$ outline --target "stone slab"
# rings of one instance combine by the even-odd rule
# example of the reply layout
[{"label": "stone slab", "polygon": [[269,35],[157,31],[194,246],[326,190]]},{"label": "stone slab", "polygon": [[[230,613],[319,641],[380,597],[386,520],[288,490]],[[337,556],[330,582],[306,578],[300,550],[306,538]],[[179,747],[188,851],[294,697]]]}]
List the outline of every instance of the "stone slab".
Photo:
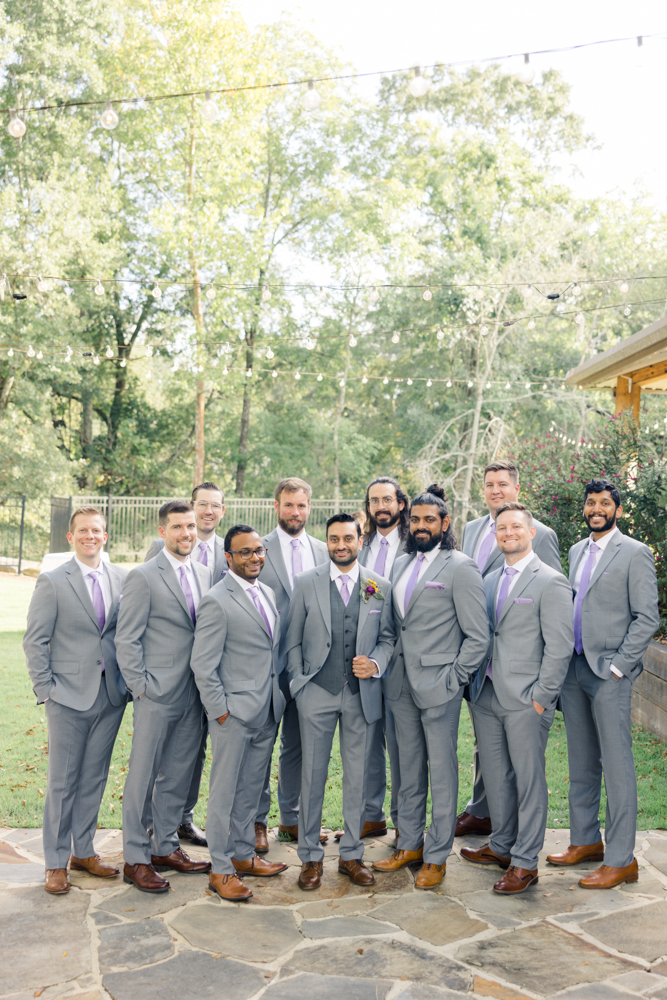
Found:
[{"label": "stone slab", "polygon": [[244,904],[220,905],[212,902],[201,905],[188,907],[177,915],[171,922],[172,927],[195,947],[217,954],[251,961],[270,962],[302,943],[303,939],[297,928],[293,913],[277,909],[251,909]]},{"label": "stone slab", "polygon": [[[663,883],[658,880],[648,867],[642,866],[640,863],[638,881],[634,883],[624,883],[620,888],[623,893],[627,893],[633,895],[647,895],[661,898],[664,896],[665,890]],[[667,854],[665,860],[667,864]]]},{"label": "stone slab", "polygon": [[603,983],[593,983],[577,987],[567,991],[556,994],[554,999],[563,1000],[605,1000],[637,1000],[637,994],[634,992],[630,992],[620,987],[611,986],[608,982]]},{"label": "stone slab", "polygon": [[413,881],[409,873],[403,869],[393,873],[375,873],[376,882],[372,887],[356,886],[347,876],[337,873],[337,862],[324,865],[321,887],[314,890],[304,891],[298,887],[298,875],[301,867],[291,867],[280,876],[265,880],[256,879],[251,886],[254,894],[248,905],[253,908],[259,905],[275,906],[300,904],[309,901],[338,899],[342,897],[369,896],[369,887],[374,895],[387,893],[398,894],[413,891]]},{"label": "stone slab", "polygon": [[496,998],[496,1000],[532,1000],[528,995],[504,984],[475,975],[473,978],[473,986],[474,996],[491,997]]},{"label": "stone slab", "polygon": [[477,934],[488,929],[488,925],[480,920],[470,918],[463,907],[452,899],[427,893],[414,894],[397,899],[377,907],[369,919],[388,920],[397,925],[411,935],[437,946],[441,946],[455,941],[473,937]]},{"label": "stone slab", "polygon": [[102,927],[114,925],[121,923],[120,918],[113,914],[111,914],[98,910],[91,914],[97,927]]},{"label": "stone slab", "polygon": [[0,862],[7,863],[16,863],[23,864],[28,863],[27,859],[20,854],[13,845],[5,841],[0,841]]},{"label": "stone slab", "polygon": [[161,914],[198,898],[205,898],[208,892],[208,879],[206,875],[186,875],[168,871],[165,875],[170,883],[170,891],[154,895],[138,891],[135,887],[129,886],[104,901],[99,908],[107,912],[115,913],[126,919],[137,920]]},{"label": "stone slab", "polygon": [[367,935],[395,933],[397,928],[393,924],[383,922],[364,916],[334,916],[327,919],[308,919],[303,921],[300,929],[302,934],[309,938],[353,937]]},{"label": "stone slab", "polygon": [[376,904],[376,900],[366,897],[343,897],[338,899],[305,903],[297,908],[304,918],[312,919],[361,913],[371,910]]},{"label": "stone slab", "polygon": [[118,970],[134,969],[172,957],[174,947],[171,934],[160,918],[151,918],[139,923],[126,923],[102,928],[100,932],[99,965],[102,973]]},{"label": "stone slab", "polygon": [[466,906],[480,913],[508,916],[521,921],[528,921],[558,914],[579,911],[621,908],[635,904],[633,898],[616,890],[608,890],[604,892],[594,892],[578,887],[579,875],[571,872],[562,875],[555,871],[550,874],[540,875],[538,883],[519,895],[509,897],[493,892],[492,888],[482,891],[463,893],[460,898]]},{"label": "stone slab", "polygon": [[[69,870],[71,884],[79,889],[90,890],[98,890],[101,888],[120,888],[123,884],[122,872],[122,862],[121,864],[118,876],[102,879],[93,875],[86,871],[81,872]],[[117,863],[115,867],[119,867]]]},{"label": "stone slab", "polygon": [[661,989],[648,995],[654,1000],[667,1000],[667,988]]},{"label": "stone slab", "polygon": [[456,951],[455,956],[458,960],[477,967],[489,974],[536,993],[549,995],[568,986],[599,981],[636,968],[632,963],[609,955],[600,949],[563,929],[543,922],[515,930],[508,936],[502,935],[465,945]]},{"label": "stone slab", "polygon": [[0,881],[12,883],[44,883],[45,879],[45,870],[43,865],[24,861],[24,863],[9,862],[9,863],[0,862]]},{"label": "stone slab", "polygon": [[652,843],[651,847],[644,851],[644,858],[651,864],[664,874],[667,875],[667,843],[663,842],[660,846]]},{"label": "stone slab", "polygon": [[413,983],[407,986],[398,994],[394,995],[393,1000],[465,1000],[470,997],[470,993],[464,993],[447,989],[442,989],[433,986]]},{"label": "stone slab", "polygon": [[355,1000],[384,1000],[392,986],[392,982],[379,980],[373,981],[343,977],[323,976],[312,974],[303,974],[298,976],[280,980],[276,983],[270,985],[264,996],[265,1000],[340,1000],[344,997]]},{"label": "stone slab", "polygon": [[585,931],[606,945],[626,954],[640,957],[650,962],[656,961],[667,954],[667,899],[657,902],[649,902],[626,913],[610,914],[586,921],[582,926]]},{"label": "stone slab", "polygon": [[656,990],[667,987],[667,978],[641,970],[637,970],[614,977],[611,981],[615,986],[621,986],[629,990],[641,993],[653,994]]},{"label": "stone slab", "polygon": [[445,985],[456,990],[466,991],[469,977],[460,966],[441,955],[417,946],[396,940],[377,940],[366,938],[352,942],[340,941],[329,944],[324,944],[297,951],[289,961],[289,972],[300,970],[326,975],[345,975],[355,977],[375,979],[402,979],[434,985]]},{"label": "stone slab", "polygon": [[502,869],[494,867],[488,868],[450,857],[447,863],[446,873],[442,883],[438,887],[438,894],[459,898],[465,893],[480,890],[489,891],[491,887],[502,875]]},{"label": "stone slab", "polygon": [[193,996],[200,1000],[219,1000],[223,995],[225,1000],[247,1000],[268,983],[259,970],[242,963],[223,958],[216,958],[200,952],[182,952],[170,960],[150,967],[126,972],[110,973],[104,976],[103,985],[114,1000],[182,1000]]}]

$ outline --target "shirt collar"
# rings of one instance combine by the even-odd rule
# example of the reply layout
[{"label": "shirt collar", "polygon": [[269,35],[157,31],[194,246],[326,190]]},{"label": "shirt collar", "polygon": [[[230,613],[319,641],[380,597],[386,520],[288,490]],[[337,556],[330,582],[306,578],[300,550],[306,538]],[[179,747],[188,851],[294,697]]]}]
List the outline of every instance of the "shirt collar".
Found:
[{"label": "shirt collar", "polygon": [[358,561],[356,562],[353,568],[349,570],[344,570],[338,567],[334,562],[330,560],[330,578],[332,581],[336,580],[339,576],[346,575],[352,583],[356,583],[359,578],[360,573]]},{"label": "shirt collar", "polygon": [[389,535],[382,536],[379,531],[376,531],[373,541],[377,546],[381,546],[382,540],[383,536],[386,539],[390,549],[397,548],[400,542],[400,535],[397,523],[388,534]]},{"label": "shirt collar", "polygon": [[305,529],[297,536],[292,536],[286,532],[278,525],[276,529],[282,545],[286,546],[290,546],[294,540],[298,540],[300,544],[305,546],[306,542],[306,533]]},{"label": "shirt collar", "polygon": [[105,572],[104,563],[103,559],[100,557],[100,564],[96,567],[91,567],[85,564],[78,559],[75,554],[74,558],[84,576],[88,575],[91,573],[99,571]]},{"label": "shirt collar", "polygon": [[188,556],[184,563],[182,562],[172,555],[165,546],[163,550],[165,556],[177,574],[180,574],[180,568],[185,566],[186,572],[193,573],[190,556]]},{"label": "shirt collar", "polygon": [[425,553],[421,553],[417,551],[414,554],[415,558],[419,558],[419,555],[424,555],[424,560],[426,565],[430,565],[434,561],[438,554],[442,551],[440,546],[436,546],[435,548]]},{"label": "shirt collar", "polygon": [[208,538],[204,540],[197,538],[197,542],[195,548],[196,549],[198,548],[202,541],[206,544],[209,550],[214,554],[215,550],[214,548],[215,544],[215,533]]},{"label": "shirt collar", "polygon": [[251,582],[239,576],[230,569],[228,573],[245,591],[255,588],[261,592],[261,588],[260,588],[257,580],[251,583]]},{"label": "shirt collar", "polygon": [[603,552],[615,534],[620,531],[616,525],[614,529],[600,539],[595,542],[594,541],[591,534],[589,537],[589,549],[591,544],[596,544]]},{"label": "shirt collar", "polygon": [[531,550],[529,553],[517,562],[515,563],[513,567],[509,567],[505,559],[504,565],[504,569],[511,568],[515,570],[520,574],[528,565],[532,559],[535,553]]}]

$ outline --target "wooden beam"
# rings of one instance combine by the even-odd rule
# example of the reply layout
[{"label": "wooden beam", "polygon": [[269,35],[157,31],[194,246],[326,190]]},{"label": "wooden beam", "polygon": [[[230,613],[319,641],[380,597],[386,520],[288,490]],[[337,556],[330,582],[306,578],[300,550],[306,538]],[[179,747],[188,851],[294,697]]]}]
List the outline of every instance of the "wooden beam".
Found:
[{"label": "wooden beam", "polygon": [[665,360],[632,372],[627,373],[628,377],[632,378],[633,384],[637,383],[642,385],[658,379],[667,375],[667,360]]},{"label": "wooden beam", "polygon": [[617,415],[627,409],[632,409],[635,421],[639,422],[640,403],[641,393],[641,384],[636,382],[631,376],[618,376],[616,388],[616,402],[615,411]]}]

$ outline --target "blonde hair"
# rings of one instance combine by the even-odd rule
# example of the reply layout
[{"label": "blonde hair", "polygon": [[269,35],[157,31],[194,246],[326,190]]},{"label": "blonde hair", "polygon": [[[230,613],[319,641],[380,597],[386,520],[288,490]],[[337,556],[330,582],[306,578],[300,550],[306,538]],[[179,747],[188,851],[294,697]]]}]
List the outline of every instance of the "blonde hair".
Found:
[{"label": "blonde hair", "polygon": [[301,479],[296,477],[289,477],[280,481],[275,488],[274,499],[279,502],[282,492],[294,493],[298,491],[305,491],[309,502],[312,497],[312,487],[307,483]]},{"label": "blonde hair", "polygon": [[69,529],[70,533],[73,532],[75,520],[78,515],[99,516],[102,520],[105,532],[106,530],[106,518],[102,511],[92,506],[83,506],[76,509],[71,515],[69,523]]}]

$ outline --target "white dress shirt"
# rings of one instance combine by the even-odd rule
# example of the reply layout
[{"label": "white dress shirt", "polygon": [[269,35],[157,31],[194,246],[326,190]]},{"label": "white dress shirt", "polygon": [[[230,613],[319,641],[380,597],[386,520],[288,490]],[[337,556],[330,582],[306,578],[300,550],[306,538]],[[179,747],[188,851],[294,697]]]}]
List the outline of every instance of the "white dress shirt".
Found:
[{"label": "white dress shirt", "polygon": [[[410,560],[398,581],[394,590],[394,599],[398,608],[403,612],[405,593],[409,579],[414,567],[414,560],[421,554],[417,551]],[[428,552],[423,553],[425,557],[421,565],[417,579],[419,581],[441,550],[439,545]]]},{"label": "white dress shirt", "polygon": [[502,572],[499,579],[496,591],[496,604],[500,587],[502,584],[506,569],[510,568],[516,571],[511,577],[510,583],[507,595],[508,598],[519,579],[523,571],[531,561],[535,553],[531,550],[529,553],[516,562],[513,566],[509,567],[505,558]]},{"label": "white dress shirt", "polygon": [[271,630],[274,635],[276,622],[276,616],[269,602],[265,596],[256,580],[251,582],[239,576],[230,569],[228,573],[243,589],[247,593],[249,603],[257,610],[252,594],[259,594],[259,600],[266,614]]},{"label": "white dress shirt", "polygon": [[[493,518],[490,513],[483,524],[476,543],[473,555],[473,559],[476,561],[481,547],[488,534],[493,531],[493,527],[495,523]],[[497,543],[494,536],[494,541],[489,551],[489,554],[487,558],[487,566],[492,557],[497,547]]]},{"label": "white dress shirt", "polygon": [[91,567],[83,563],[75,556],[75,559],[84,577],[92,603],[93,597],[93,586],[94,580],[91,574],[101,570],[102,574],[100,580],[105,612],[105,618],[108,616],[111,605],[111,587],[108,573],[104,567],[104,563],[101,558],[98,567]]},{"label": "white dress shirt", "polygon": [[386,536],[381,535],[379,531],[376,530],[369,548],[369,557],[366,562],[366,570],[373,573],[376,560],[381,548],[382,538],[386,539],[388,546],[383,576],[389,578],[394,562],[399,550],[400,544],[400,534],[398,528],[396,524]]},{"label": "white dress shirt", "polygon": [[[588,541],[588,545],[585,546],[579,559],[573,583],[573,590],[575,597],[579,589],[584,567],[589,555],[590,545],[594,543],[598,546],[599,550],[595,554],[595,559],[591,573],[592,578],[602,554],[611,540],[619,530],[616,526],[611,531],[606,534],[596,541],[590,535]],[[620,678],[625,675],[612,662],[611,669],[615,676]]]},{"label": "white dress shirt", "polygon": [[302,572],[314,568],[315,562],[311,544],[304,529],[298,537],[290,535],[277,525],[277,532],[281,547],[282,554],[291,587],[294,587],[292,555],[294,548],[292,544],[295,540],[299,542],[301,556]]},{"label": "white dress shirt", "polygon": [[[346,576],[348,580],[348,588],[351,597],[354,586],[359,582],[360,576],[360,570],[359,563],[355,562],[354,566],[350,569],[341,569],[332,561],[330,561],[330,579],[335,582],[340,594],[342,587],[342,577]],[[380,679],[379,667],[376,661],[371,659],[376,666],[377,670],[376,674],[372,675],[373,679]]]},{"label": "white dress shirt", "polygon": [[165,545],[163,552],[176,574],[180,586],[181,583],[181,575],[180,571],[183,566],[186,571],[186,575],[192,591],[194,605],[196,610],[200,599],[200,595],[192,565],[190,555],[185,561],[181,561],[171,554]]}]

